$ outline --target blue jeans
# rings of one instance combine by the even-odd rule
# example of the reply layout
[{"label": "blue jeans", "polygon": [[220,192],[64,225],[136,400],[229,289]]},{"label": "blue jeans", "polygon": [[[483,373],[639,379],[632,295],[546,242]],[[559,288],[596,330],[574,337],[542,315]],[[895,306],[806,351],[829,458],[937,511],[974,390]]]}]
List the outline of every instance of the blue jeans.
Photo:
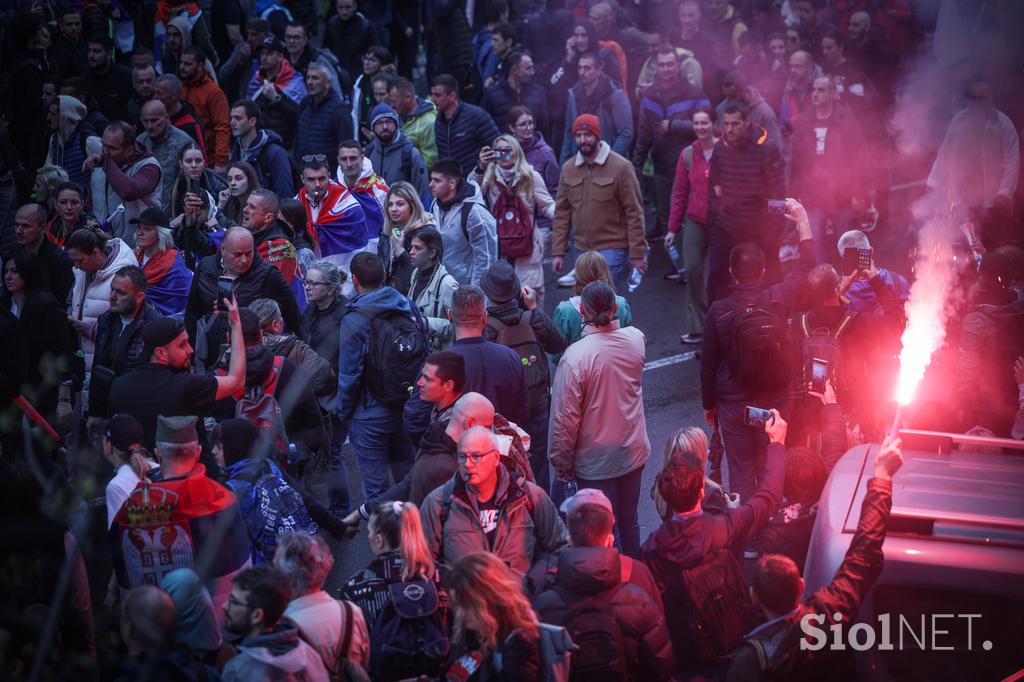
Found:
[{"label": "blue jeans", "polygon": [[614,532],[622,553],[634,558],[639,558],[640,534],[638,515],[638,506],[644,467],[640,466],[635,470],[619,477],[601,480],[592,480],[577,478],[578,489],[594,488],[603,492],[611,502],[615,519]]},{"label": "blue jeans", "polygon": [[330,421],[329,467],[327,482],[328,508],[335,515],[343,517],[351,511],[351,501],[350,486],[347,468],[343,455],[343,446],[347,433],[346,425],[339,421],[335,415],[331,414],[326,418]]},{"label": "blue jeans", "polygon": [[350,425],[350,438],[356,453],[358,467],[361,475],[365,499],[374,499],[389,489],[389,471],[395,483],[402,480],[412,467],[414,452],[411,444],[402,426],[402,413],[396,413],[387,417],[374,419],[352,419]]},{"label": "blue jeans", "polygon": [[613,281],[617,292],[625,292],[631,266],[628,247],[618,249],[609,249],[599,250],[599,253],[605,258]]}]

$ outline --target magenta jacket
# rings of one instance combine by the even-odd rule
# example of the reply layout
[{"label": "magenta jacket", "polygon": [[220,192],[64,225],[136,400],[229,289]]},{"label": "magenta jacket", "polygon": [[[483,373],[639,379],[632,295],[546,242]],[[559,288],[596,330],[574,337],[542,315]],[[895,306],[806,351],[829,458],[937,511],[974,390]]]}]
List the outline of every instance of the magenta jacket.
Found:
[{"label": "magenta jacket", "polygon": [[668,230],[674,233],[680,232],[685,216],[702,225],[707,223],[709,203],[709,178],[710,163],[705,158],[698,138],[687,148],[692,149],[692,164],[690,170],[686,170],[684,158],[686,147],[681,151],[678,158],[672,193],[670,214],[668,224]]}]

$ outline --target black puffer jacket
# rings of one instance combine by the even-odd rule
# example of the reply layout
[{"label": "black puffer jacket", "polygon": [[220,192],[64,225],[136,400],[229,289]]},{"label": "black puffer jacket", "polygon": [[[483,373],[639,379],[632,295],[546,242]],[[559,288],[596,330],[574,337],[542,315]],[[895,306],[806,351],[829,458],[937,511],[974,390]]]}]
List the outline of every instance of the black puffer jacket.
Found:
[{"label": "black puffer jacket", "polygon": [[347,299],[340,295],[326,310],[320,310],[316,305],[308,304],[301,318],[300,334],[314,350],[329,363],[336,377],[339,366],[339,337],[341,317],[346,313]]},{"label": "black puffer jacket", "polygon": [[[783,216],[767,214],[767,200],[785,198],[785,184],[783,159],[777,146],[768,141],[767,134],[763,129],[752,126],[746,137],[735,144],[727,144],[724,139],[716,143],[711,161],[709,181],[709,224],[728,233],[734,243],[751,240],[778,247],[783,231]],[[720,198],[713,189],[720,185],[722,191]]]},{"label": "black puffer jacket", "polygon": [[468,175],[475,167],[478,161],[479,152],[482,147],[491,145],[499,133],[491,116],[481,108],[461,101],[450,119],[444,113],[439,111],[435,120],[435,135],[439,159],[451,158],[459,163],[463,176]]},{"label": "black puffer jacket", "polygon": [[648,594],[633,584],[621,582],[620,556],[617,550],[607,548],[575,547],[564,550],[558,559],[558,572],[554,588],[541,592],[532,603],[542,622],[564,626],[567,609],[578,600],[596,596],[596,601],[607,604],[625,639],[623,647],[629,680],[669,680],[674,670],[674,656],[662,609]]},{"label": "black puffer jacket", "polygon": [[[197,327],[200,320],[212,312],[218,284],[218,277],[223,274],[221,254],[217,253],[202,259],[192,281],[184,316],[185,327],[193,347],[197,349],[197,358],[209,367],[216,358],[220,344],[226,339],[227,319],[219,316],[208,325],[205,341],[206,352],[200,357],[197,336]],[[258,254],[254,254],[254,261],[248,270],[235,281],[233,292],[239,306],[243,307],[260,298],[270,298],[278,303],[287,329],[300,329],[301,315],[293,293],[279,271],[262,260]]]}]

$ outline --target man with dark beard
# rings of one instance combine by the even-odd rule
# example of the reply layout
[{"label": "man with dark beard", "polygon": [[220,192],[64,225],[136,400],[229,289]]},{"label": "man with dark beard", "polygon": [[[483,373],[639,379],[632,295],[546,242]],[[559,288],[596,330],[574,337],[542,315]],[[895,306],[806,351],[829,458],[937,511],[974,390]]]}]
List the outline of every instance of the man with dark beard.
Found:
[{"label": "man with dark beard", "polygon": [[402,132],[399,117],[393,108],[383,102],[371,109],[370,123],[376,139],[365,148],[365,156],[372,164],[374,172],[390,186],[400,181],[406,181],[414,186],[419,196],[423,197],[429,194],[429,178],[422,154]]}]

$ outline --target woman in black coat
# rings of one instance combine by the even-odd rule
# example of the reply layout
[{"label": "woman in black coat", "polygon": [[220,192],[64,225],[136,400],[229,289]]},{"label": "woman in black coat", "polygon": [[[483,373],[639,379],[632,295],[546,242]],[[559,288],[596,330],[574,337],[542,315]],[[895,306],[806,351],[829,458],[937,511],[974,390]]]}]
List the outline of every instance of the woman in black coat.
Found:
[{"label": "woman in black coat", "polygon": [[73,357],[78,348],[75,335],[67,320],[65,309],[52,294],[44,289],[41,267],[33,254],[19,248],[3,265],[4,292],[0,298],[0,305],[19,319],[27,350],[26,375],[31,388],[27,398],[45,415],[56,406],[58,385],[73,374]]}]

